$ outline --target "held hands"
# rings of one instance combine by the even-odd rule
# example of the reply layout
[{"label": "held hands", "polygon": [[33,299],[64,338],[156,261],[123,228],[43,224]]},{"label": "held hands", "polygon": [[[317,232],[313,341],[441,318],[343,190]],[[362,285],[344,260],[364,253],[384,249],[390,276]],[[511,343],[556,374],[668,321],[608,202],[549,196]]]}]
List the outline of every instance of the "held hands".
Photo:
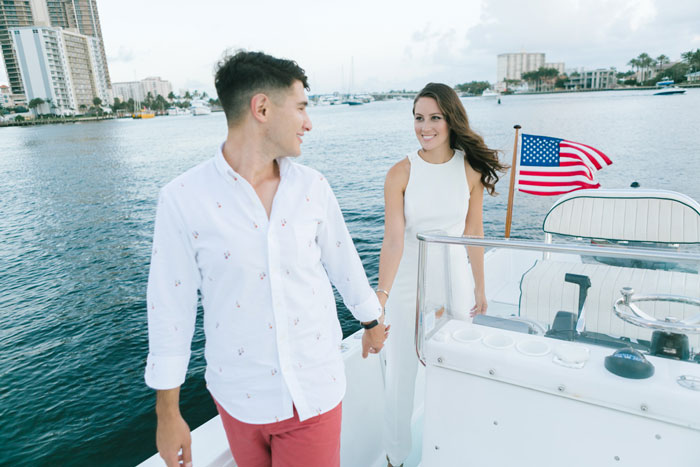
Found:
[{"label": "held hands", "polygon": [[191,440],[190,430],[186,422],[179,413],[164,415],[159,415],[158,419],[156,435],[156,442],[159,453],[168,467],[192,467]]},{"label": "held hands", "polygon": [[390,326],[385,326],[384,321],[385,316],[383,311],[378,320],[379,324],[370,329],[365,330],[362,337],[362,357],[365,358],[371,353],[378,353],[383,348],[385,340],[386,340],[389,334]]},{"label": "held hands", "polygon": [[479,291],[475,290],[475,303],[474,307],[470,311],[470,317],[472,318],[479,314],[486,314],[487,309],[488,305],[485,293],[482,289]]}]

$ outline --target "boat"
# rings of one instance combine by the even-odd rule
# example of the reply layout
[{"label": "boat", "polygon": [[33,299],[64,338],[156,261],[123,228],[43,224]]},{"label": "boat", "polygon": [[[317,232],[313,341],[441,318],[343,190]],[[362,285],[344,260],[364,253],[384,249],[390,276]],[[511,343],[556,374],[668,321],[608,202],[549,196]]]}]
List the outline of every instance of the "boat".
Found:
[{"label": "boat", "polygon": [[500,97],[500,93],[489,88],[488,88],[483,91],[483,92],[481,96],[484,98],[490,99],[494,99]]},{"label": "boat", "polygon": [[182,108],[174,106],[167,108],[167,115],[170,116],[176,116],[189,115],[189,112]]},{"label": "boat", "polygon": [[665,95],[682,94],[686,92],[686,90],[678,87],[674,83],[674,81],[667,78],[663,78],[662,80],[656,83],[658,90],[653,93],[653,95]]},{"label": "boat", "polygon": [[192,99],[190,110],[192,115],[197,116],[203,115],[207,115],[211,114],[211,109],[209,105],[204,100],[198,99]]},{"label": "boat", "polygon": [[[700,438],[700,260],[700,203],[680,193],[660,190],[597,190],[579,190],[561,197],[546,214],[543,224],[544,241],[450,237],[440,232],[421,233],[415,334],[416,356],[420,361],[413,418],[413,449],[404,467],[533,465],[544,466],[588,466],[649,465],[652,460],[679,467],[700,466],[697,443]],[[341,342],[348,384],[343,406],[341,466],[386,466],[382,445],[384,361],[380,358],[361,359],[361,330]],[[462,291],[449,277],[455,266],[449,250],[468,247],[485,247],[485,275],[489,312],[468,320],[454,297]],[[192,432],[194,466],[235,466],[218,416]],[[627,244],[670,245],[670,249],[631,247]],[[145,467],[163,464],[157,455],[140,464]]]},{"label": "boat", "polygon": [[132,114],[132,118],[135,119],[146,119],[153,118],[155,117],[155,113],[149,110],[142,110]]}]

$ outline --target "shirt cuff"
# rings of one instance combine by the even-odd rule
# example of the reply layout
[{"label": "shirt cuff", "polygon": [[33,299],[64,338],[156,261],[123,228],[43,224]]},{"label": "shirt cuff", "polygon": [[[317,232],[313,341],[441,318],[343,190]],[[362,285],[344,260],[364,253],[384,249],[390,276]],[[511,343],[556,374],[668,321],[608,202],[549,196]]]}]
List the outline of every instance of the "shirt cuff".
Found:
[{"label": "shirt cuff", "polygon": [[180,386],[184,383],[190,356],[189,354],[180,356],[155,356],[149,353],[145,373],[145,381],[148,386],[157,390],[164,390],[176,388]]},{"label": "shirt cuff", "polygon": [[382,307],[375,293],[373,291],[368,298],[359,304],[352,306],[347,306],[355,318],[362,322],[366,322],[371,321],[380,317],[382,312]]}]

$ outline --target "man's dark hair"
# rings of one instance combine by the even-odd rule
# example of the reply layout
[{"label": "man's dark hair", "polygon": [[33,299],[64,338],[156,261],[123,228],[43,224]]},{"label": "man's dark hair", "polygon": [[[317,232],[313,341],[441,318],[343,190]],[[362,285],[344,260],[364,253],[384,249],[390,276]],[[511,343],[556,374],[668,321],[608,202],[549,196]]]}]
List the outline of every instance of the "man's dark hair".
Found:
[{"label": "man's dark hair", "polygon": [[215,76],[215,87],[229,125],[235,123],[243,116],[252,96],[261,92],[272,92],[289,88],[296,80],[300,81],[306,90],[310,90],[305,72],[295,61],[276,58],[261,52],[239,51],[233,55],[228,56],[220,61]]}]

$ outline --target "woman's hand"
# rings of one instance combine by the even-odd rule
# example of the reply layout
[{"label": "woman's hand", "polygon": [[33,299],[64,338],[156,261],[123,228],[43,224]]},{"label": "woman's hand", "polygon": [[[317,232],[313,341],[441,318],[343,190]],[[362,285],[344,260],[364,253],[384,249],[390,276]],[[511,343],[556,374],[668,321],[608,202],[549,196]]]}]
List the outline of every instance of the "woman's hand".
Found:
[{"label": "woman's hand", "polygon": [[470,311],[470,316],[472,318],[478,314],[486,314],[487,309],[488,305],[485,293],[483,290],[479,291],[475,290],[475,303],[474,307]]}]

